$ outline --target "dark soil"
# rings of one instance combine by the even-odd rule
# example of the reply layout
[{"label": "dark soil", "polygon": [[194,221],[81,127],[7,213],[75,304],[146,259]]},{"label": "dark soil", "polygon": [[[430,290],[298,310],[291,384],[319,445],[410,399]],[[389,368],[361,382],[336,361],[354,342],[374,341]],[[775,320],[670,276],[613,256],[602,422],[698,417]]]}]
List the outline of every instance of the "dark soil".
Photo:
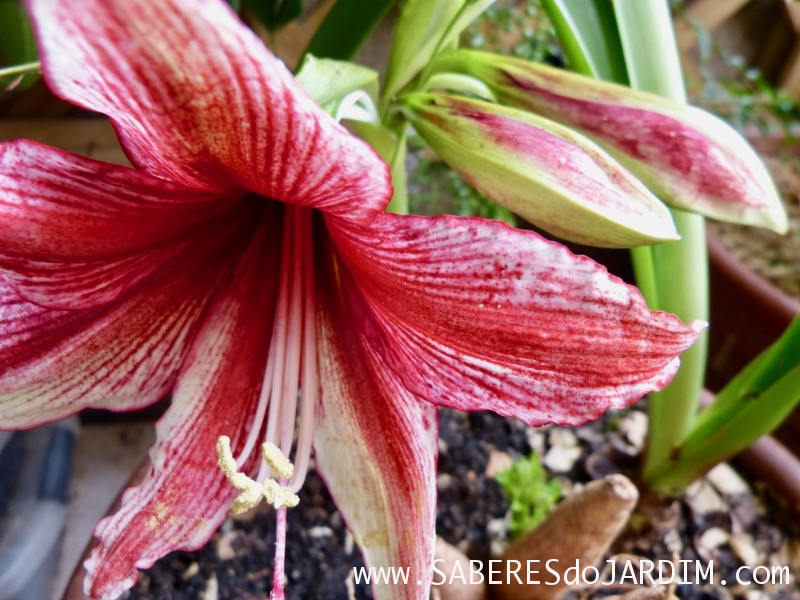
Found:
[{"label": "dark soil", "polygon": [[[612,472],[635,473],[638,460],[639,433],[618,424],[636,422],[640,431],[644,414],[619,413],[582,428],[531,429],[520,422],[486,413],[465,414],[442,410],[439,470],[438,533],[471,558],[485,560],[496,556],[507,542],[507,500],[491,474],[497,465],[535,449],[565,472],[558,475],[568,492],[575,485]],[[716,584],[678,586],[674,591],[678,598],[696,600],[734,598],[753,600],[799,600],[800,590],[792,577],[792,585],[738,588],[718,586],[720,577],[732,581],[735,570],[743,564],[740,555],[750,552],[760,564],[789,565],[797,572],[798,539],[788,537],[764,508],[762,498],[745,493],[724,494],[706,481],[693,487],[691,495],[681,501],[663,502],[645,496],[628,532],[612,547],[612,552],[656,559],[714,560]],[[253,599],[267,597],[271,584],[274,520],[266,508],[247,519],[229,519],[203,550],[170,554],[148,570],[127,597],[141,599]],[[289,511],[289,532],[287,546],[287,599],[338,600],[371,598],[370,590],[352,583],[352,567],[364,565],[358,551],[317,474],[311,472],[303,489],[299,507]],[[573,598],[605,597],[626,588],[617,587],[572,593]]]}]

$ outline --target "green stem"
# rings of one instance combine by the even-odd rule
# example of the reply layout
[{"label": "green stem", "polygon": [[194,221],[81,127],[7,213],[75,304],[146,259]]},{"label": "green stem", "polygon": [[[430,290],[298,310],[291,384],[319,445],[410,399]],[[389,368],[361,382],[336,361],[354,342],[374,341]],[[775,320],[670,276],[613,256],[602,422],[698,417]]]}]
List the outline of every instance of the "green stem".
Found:
[{"label": "green stem", "polygon": [[[708,320],[708,263],[704,219],[700,216],[672,210],[682,240],[650,248],[650,259],[641,256],[645,251],[634,253],[634,265],[637,276],[644,284],[652,308],[675,313],[685,321],[697,319]],[[661,94],[679,102],[686,102],[686,95],[667,1],[613,0],[614,8],[632,87]],[[649,445],[643,476],[653,486],[652,476],[672,460],[672,452],[691,427],[697,413],[705,372],[707,349],[707,338],[704,334],[696,344],[682,355],[682,365],[670,386],[650,397],[650,432]]]},{"label": "green stem", "polygon": [[402,126],[395,131],[398,140],[394,155],[390,163],[394,193],[392,198],[386,209],[389,212],[400,214],[409,214],[409,208],[407,182],[406,162],[407,150],[407,130],[405,120],[402,120]]},{"label": "green stem", "polygon": [[0,68],[0,78],[11,77],[28,74],[41,72],[41,63],[37,61],[35,62],[30,62],[7,67]]},{"label": "green stem", "polygon": [[[554,23],[570,63],[577,71],[625,84],[626,77],[632,87],[661,94],[683,103],[686,98],[667,0],[566,0],[544,0],[543,4]],[[695,319],[708,320],[708,267],[703,217],[672,210],[676,226],[683,239],[677,242],[632,250],[632,257],[637,283],[651,308],[672,312],[688,322]],[[682,365],[670,386],[661,392],[650,396],[650,425],[649,448],[644,475],[653,486],[652,473],[663,470],[677,444],[691,427],[696,415],[705,372],[707,339],[705,335],[682,356]]]},{"label": "green stem", "polygon": [[[652,247],[654,273],[643,273],[643,279],[654,276],[659,301],[653,308],[674,313],[686,322],[696,319],[708,320],[708,268],[704,219],[698,215],[673,211],[677,229],[682,237],[680,241]],[[660,392],[651,394],[649,398],[650,425],[648,450],[643,473],[644,478],[656,492],[664,492],[653,479],[653,474],[673,459],[673,451],[692,426],[698,412],[700,395],[704,381],[707,352],[707,337],[705,334],[681,356],[681,367],[670,385]]]}]

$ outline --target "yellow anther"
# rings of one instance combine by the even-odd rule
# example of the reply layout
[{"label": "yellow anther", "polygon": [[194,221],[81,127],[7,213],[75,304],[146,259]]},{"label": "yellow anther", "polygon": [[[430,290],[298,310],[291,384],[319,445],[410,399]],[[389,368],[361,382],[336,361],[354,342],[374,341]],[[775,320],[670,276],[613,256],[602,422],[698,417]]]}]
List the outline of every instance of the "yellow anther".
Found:
[{"label": "yellow anther", "polygon": [[243,514],[260,503],[262,496],[262,490],[260,485],[253,481],[253,485],[241,493],[234,501],[231,508],[232,512],[237,515]]},{"label": "yellow anther", "polygon": [[[257,482],[245,474],[237,471],[236,463],[231,450],[230,439],[226,436],[222,436],[217,440],[216,449],[220,468],[233,486],[242,492],[234,501],[232,505],[232,512],[239,514],[246,512],[256,506],[262,498],[276,509],[284,507],[289,508],[296,506],[299,502],[299,497],[289,491],[288,487],[283,486],[277,481],[273,479],[268,479],[262,483]],[[293,470],[293,465],[274,444],[266,443],[262,447],[262,456],[264,460],[277,477],[283,479],[291,477]]]},{"label": "yellow anther", "polygon": [[267,442],[262,445],[262,458],[278,478],[288,478],[292,476],[294,470],[294,466],[278,447],[270,442]]},{"label": "yellow anther", "polygon": [[299,502],[299,497],[289,491],[287,487],[281,486],[277,481],[269,479],[262,484],[264,497],[268,503],[272,505],[276,510],[283,507],[290,508],[296,506]]},{"label": "yellow anther", "polygon": [[218,457],[218,463],[223,473],[230,479],[237,471],[236,463],[231,451],[230,438],[226,436],[222,436],[217,440],[216,449]]}]

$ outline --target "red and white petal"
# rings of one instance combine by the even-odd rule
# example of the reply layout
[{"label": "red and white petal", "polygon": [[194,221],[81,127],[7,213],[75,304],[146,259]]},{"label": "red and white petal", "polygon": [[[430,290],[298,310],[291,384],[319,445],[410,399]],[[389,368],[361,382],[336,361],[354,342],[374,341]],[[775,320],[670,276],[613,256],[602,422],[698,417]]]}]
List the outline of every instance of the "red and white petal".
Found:
[{"label": "red and white petal", "polygon": [[36,28],[46,81],[59,95],[84,107],[110,115],[132,162],[152,174],[190,186],[221,191],[244,188],[272,198],[346,214],[355,219],[383,209],[391,196],[388,168],[366,144],[347,133],[306,95],[283,66],[222,0],[31,0],[27,2]]},{"label": "red and white petal", "polygon": [[384,214],[370,227],[357,230],[331,229],[334,243],[362,292],[382,332],[370,340],[370,351],[380,354],[411,391],[432,402],[465,410],[489,410],[522,419],[531,424],[557,423],[576,424],[597,417],[608,408],[625,406],[651,391],[663,388],[672,378],[679,363],[678,355],[696,340],[704,324],[685,325],[672,315],[648,310],[641,294],[586,257],[575,256],[559,244],[545,240],[536,234],[482,219],[450,217],[407,217]]},{"label": "red and white petal", "polygon": [[26,140],[0,143],[0,257],[61,262],[97,261],[124,257],[157,248],[166,243],[182,239],[227,210],[230,204],[217,196],[188,189],[132,169],[96,161]]},{"label": "red and white petal", "polygon": [[[157,425],[157,441],[150,453],[152,464],[149,474],[141,486],[126,491],[120,511],[100,522],[95,532],[99,544],[86,564],[85,591],[93,598],[117,596],[133,585],[138,577],[137,569],[147,568],[166,553],[178,549],[193,549],[204,545],[225,517],[237,492],[226,480],[217,463],[216,442],[221,435],[230,436],[234,455],[241,451],[249,432],[263,379],[273,318],[276,272],[265,272],[265,259],[274,258],[277,246],[264,227],[252,242],[231,282],[214,303],[181,368],[171,406]],[[250,472],[260,458],[254,451],[242,469]]]},{"label": "red and white petal", "polygon": [[220,219],[234,206],[234,202],[170,184],[147,174],[91,160],[27,141],[0,144],[0,275],[28,300],[52,308],[90,308],[110,301],[175,257],[190,236]]},{"label": "red and white petal", "polygon": [[438,425],[434,406],[421,401],[407,390],[382,355],[372,352],[368,341],[369,331],[359,327],[369,315],[361,314],[362,307],[350,302],[350,295],[357,292],[346,273],[340,272],[335,283],[332,277],[322,287],[319,324],[322,398],[318,411],[315,438],[316,465],[363,553],[367,565],[373,567],[399,567],[408,569],[408,585],[373,585],[374,598],[387,600],[410,599],[426,600],[429,595],[435,538],[436,468]]},{"label": "red and white petal", "polygon": [[0,428],[28,427],[67,416],[87,407],[127,410],[145,406],[158,400],[171,390],[187,349],[215,290],[228,278],[253,231],[253,215],[244,212],[238,220],[221,226],[217,235],[203,236],[151,275],[130,288],[114,302],[100,307],[75,310],[48,309],[26,301],[0,276]]}]

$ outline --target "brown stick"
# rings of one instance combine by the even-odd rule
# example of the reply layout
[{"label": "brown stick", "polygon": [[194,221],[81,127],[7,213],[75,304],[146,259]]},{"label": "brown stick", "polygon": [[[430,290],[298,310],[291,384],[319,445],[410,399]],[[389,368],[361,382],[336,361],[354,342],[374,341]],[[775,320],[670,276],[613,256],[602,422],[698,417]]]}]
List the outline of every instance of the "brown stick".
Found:
[{"label": "brown stick", "polygon": [[[580,579],[580,574],[575,574],[577,563],[580,571],[596,565],[625,526],[638,499],[638,491],[635,485],[624,476],[616,474],[588,484],[584,489],[557,506],[542,525],[513,543],[499,562],[487,576],[491,598],[495,600],[558,600],[570,586],[565,580],[565,574],[571,579]],[[586,577],[591,582],[592,575]]]}]

